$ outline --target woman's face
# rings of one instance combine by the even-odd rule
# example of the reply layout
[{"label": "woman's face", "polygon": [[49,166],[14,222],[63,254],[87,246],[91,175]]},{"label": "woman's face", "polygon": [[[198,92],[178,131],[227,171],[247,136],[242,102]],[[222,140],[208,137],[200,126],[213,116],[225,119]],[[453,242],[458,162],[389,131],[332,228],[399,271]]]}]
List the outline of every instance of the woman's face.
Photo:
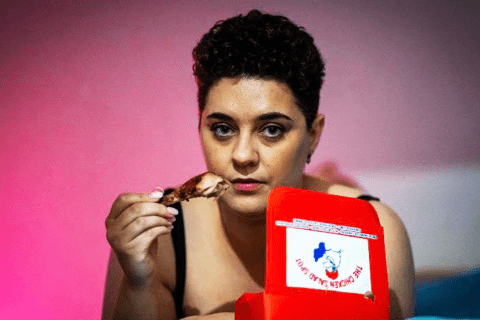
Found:
[{"label": "woman's face", "polygon": [[287,85],[273,80],[263,80],[248,78],[224,78],[212,87],[207,96],[205,108],[201,115],[199,131],[206,163],[208,170],[222,176],[233,184],[220,199],[230,209],[245,213],[264,212],[270,191],[277,186],[302,187],[303,170],[309,153],[315,149],[322,129],[323,117],[318,117],[311,130],[307,130],[305,118],[296,104],[293,94]]}]

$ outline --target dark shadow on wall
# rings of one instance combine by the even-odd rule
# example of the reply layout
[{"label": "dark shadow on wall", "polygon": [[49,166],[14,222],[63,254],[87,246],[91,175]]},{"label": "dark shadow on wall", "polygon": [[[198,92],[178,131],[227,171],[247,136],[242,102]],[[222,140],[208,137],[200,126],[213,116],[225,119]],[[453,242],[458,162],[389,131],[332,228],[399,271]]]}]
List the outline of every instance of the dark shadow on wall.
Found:
[{"label": "dark shadow on wall", "polygon": [[341,173],[339,164],[335,161],[330,160],[320,164],[320,165],[313,170],[310,174],[314,176],[322,179],[328,182],[342,185],[363,190],[365,191],[358,181],[357,182],[354,178]]}]

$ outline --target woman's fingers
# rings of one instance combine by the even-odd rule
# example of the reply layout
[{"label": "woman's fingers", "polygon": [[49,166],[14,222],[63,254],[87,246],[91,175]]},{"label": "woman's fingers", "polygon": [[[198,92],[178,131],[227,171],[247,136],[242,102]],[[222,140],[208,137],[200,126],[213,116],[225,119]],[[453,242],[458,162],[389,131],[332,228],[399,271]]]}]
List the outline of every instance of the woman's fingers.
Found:
[{"label": "woman's fingers", "polygon": [[163,195],[163,193],[157,190],[150,193],[126,193],[120,194],[114,202],[108,217],[111,218],[115,218],[117,217],[130,206],[134,204],[139,203],[145,202],[152,203],[158,202],[158,201]]},{"label": "woman's fingers", "polygon": [[172,224],[174,222],[174,218],[168,219],[154,215],[148,216],[141,216],[137,218],[130,223],[125,227],[123,231],[126,235],[125,241],[130,242],[141,235],[147,232],[151,229],[159,227],[165,227],[168,232],[171,230]]},{"label": "woman's fingers", "polygon": [[147,216],[156,216],[161,217],[165,219],[172,219],[177,212],[174,208],[169,208],[157,203],[145,202],[133,204],[127,208],[124,212],[116,218],[118,225],[124,228],[140,217]]},{"label": "woman's fingers", "polygon": [[[143,246],[146,250],[154,240],[161,235],[165,234],[170,233],[170,227],[164,226],[155,226],[145,231],[133,239],[129,242],[129,245],[135,248],[143,248]],[[145,244],[149,244],[146,247]]]}]

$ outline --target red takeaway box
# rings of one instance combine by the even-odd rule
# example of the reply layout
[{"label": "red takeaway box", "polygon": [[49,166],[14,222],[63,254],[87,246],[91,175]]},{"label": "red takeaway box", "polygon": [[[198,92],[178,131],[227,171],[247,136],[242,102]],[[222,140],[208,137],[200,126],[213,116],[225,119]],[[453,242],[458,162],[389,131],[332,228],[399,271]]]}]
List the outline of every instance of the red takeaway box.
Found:
[{"label": "red takeaway box", "polygon": [[280,320],[303,319],[389,319],[389,294],[383,230],[375,210],[367,201],[288,187],[280,187],[273,190],[269,197],[267,211],[267,235],[265,287],[263,293],[246,293],[238,299],[235,305],[235,320],[251,319]]}]

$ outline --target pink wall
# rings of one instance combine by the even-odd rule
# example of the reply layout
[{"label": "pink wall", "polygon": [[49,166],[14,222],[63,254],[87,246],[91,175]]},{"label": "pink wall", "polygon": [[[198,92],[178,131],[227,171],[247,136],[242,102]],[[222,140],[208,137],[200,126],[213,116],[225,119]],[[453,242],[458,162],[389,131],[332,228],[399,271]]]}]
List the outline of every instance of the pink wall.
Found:
[{"label": "pink wall", "polygon": [[343,0],[316,4],[312,1],[273,1],[205,1],[189,2],[161,1],[140,3],[59,1],[13,2],[3,5],[0,21],[0,121],[1,173],[0,194],[2,206],[0,278],[0,314],[9,319],[94,319],[100,316],[103,285],[109,248],[104,236],[103,222],[116,195],[125,191],[148,191],[156,185],[169,186],[179,183],[204,169],[196,131],[197,115],[194,79],[191,74],[191,50],[203,32],[218,20],[254,7],[287,15],[313,34],[327,62],[327,78],[320,109],[327,117],[327,127],[310,169],[324,160],[337,159],[345,171],[373,168],[443,166],[480,162],[480,108],[478,48],[480,24],[478,8],[468,2],[438,1],[379,1],[375,4]]}]

